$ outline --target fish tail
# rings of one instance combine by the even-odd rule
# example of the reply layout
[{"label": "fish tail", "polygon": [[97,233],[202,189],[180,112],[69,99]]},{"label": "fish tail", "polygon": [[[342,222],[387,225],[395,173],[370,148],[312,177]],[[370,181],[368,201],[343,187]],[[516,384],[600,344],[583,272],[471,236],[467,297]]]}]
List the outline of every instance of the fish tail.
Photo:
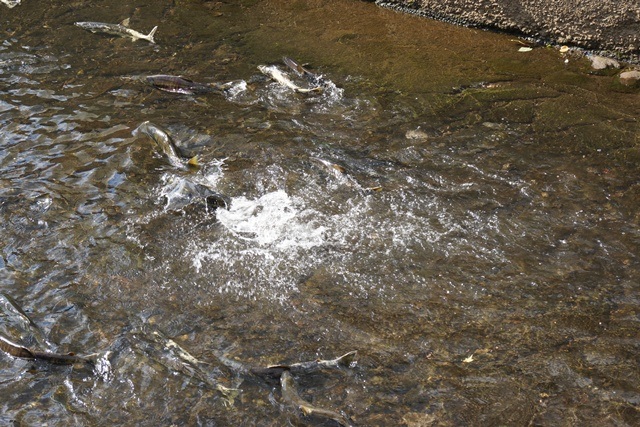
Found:
[{"label": "fish tail", "polygon": [[200,166],[200,163],[197,155],[195,156],[192,157],[192,158],[188,160],[187,164],[192,167],[196,167],[196,168]]},{"label": "fish tail", "polygon": [[151,43],[155,43],[154,36],[158,28],[158,26],[155,26],[146,37]]}]

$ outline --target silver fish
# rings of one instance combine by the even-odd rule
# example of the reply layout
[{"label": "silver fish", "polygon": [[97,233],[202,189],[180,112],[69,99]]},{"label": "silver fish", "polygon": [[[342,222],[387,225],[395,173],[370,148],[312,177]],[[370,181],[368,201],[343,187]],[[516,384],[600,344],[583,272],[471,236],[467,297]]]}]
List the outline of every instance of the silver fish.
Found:
[{"label": "silver fish", "polygon": [[6,5],[7,7],[12,8],[20,4],[21,2],[21,0],[0,0],[0,2]]},{"label": "silver fish", "polygon": [[329,360],[320,360],[320,359],[313,361],[296,363],[289,365],[272,365],[268,367],[269,369],[282,368],[295,374],[308,373],[316,371],[325,368],[336,368],[341,366],[348,367],[353,363],[357,355],[357,351],[351,351],[337,358]]},{"label": "silver fish", "polygon": [[[140,132],[148,136],[156,142],[162,151],[167,157],[170,163],[174,166],[181,168],[185,167],[184,163],[182,159],[183,157],[171,137],[162,129],[148,121],[144,121],[132,134],[136,135]],[[197,166],[197,158],[195,157],[188,161],[188,164]]]},{"label": "silver fish", "polygon": [[320,92],[324,89],[319,86],[311,88],[303,88],[295,84],[288,76],[275,66],[271,66],[259,65],[258,70],[278,83],[295,91],[299,93],[305,93]]},{"label": "silver fish", "polygon": [[292,374],[288,371],[284,371],[280,378],[283,399],[289,404],[296,407],[303,412],[303,414],[307,416],[311,415],[331,419],[343,426],[351,426],[351,424],[345,416],[337,412],[330,410],[314,406],[300,397],[297,390]]},{"label": "silver fish", "polygon": [[119,24],[115,24],[96,22],[75,22],[75,25],[86,30],[96,33],[104,33],[124,37],[128,37],[135,41],[139,39],[147,40],[151,43],[155,44],[154,35],[158,27],[156,26],[146,35],[132,29],[128,27],[129,23],[129,19],[127,18]]}]

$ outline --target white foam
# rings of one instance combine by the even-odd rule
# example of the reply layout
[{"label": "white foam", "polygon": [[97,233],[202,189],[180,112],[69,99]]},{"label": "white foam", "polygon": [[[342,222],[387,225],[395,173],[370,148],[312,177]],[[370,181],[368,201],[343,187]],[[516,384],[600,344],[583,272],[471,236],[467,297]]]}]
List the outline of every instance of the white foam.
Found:
[{"label": "white foam", "polygon": [[244,197],[240,197],[233,199],[229,210],[220,210],[217,215],[218,221],[239,238],[252,241],[262,246],[272,246],[283,251],[290,248],[309,248],[321,245],[324,241],[323,235],[326,229],[322,226],[315,224],[311,217],[312,212],[303,208],[297,207],[295,201],[285,192],[281,190],[269,193],[255,200],[250,200]]}]

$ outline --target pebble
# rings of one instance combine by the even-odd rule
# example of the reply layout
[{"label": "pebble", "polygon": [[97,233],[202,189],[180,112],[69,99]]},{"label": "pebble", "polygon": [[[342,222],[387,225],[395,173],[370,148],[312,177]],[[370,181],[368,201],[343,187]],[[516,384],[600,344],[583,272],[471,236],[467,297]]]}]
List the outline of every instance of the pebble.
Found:
[{"label": "pebble", "polygon": [[408,130],[405,135],[406,138],[412,140],[425,140],[429,139],[429,135],[425,132],[421,130],[418,128],[419,129],[412,130]]},{"label": "pebble", "polygon": [[636,85],[640,83],[640,71],[636,70],[630,70],[632,71],[627,71],[620,73],[619,77],[620,81],[620,83],[626,86],[632,86]]}]

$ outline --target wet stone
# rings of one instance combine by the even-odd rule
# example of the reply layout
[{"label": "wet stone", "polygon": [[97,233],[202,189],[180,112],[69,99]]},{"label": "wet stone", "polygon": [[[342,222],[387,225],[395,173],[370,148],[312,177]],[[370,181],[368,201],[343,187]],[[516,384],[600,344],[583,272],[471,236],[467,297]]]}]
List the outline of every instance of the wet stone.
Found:
[{"label": "wet stone", "polygon": [[594,55],[587,57],[590,59],[592,68],[595,70],[604,70],[608,68],[620,68],[619,62],[613,59],[601,56]]},{"label": "wet stone", "polygon": [[636,86],[636,87],[640,85],[640,71],[636,70],[630,70],[632,71],[627,71],[620,73],[619,77],[620,83],[626,86]]}]

